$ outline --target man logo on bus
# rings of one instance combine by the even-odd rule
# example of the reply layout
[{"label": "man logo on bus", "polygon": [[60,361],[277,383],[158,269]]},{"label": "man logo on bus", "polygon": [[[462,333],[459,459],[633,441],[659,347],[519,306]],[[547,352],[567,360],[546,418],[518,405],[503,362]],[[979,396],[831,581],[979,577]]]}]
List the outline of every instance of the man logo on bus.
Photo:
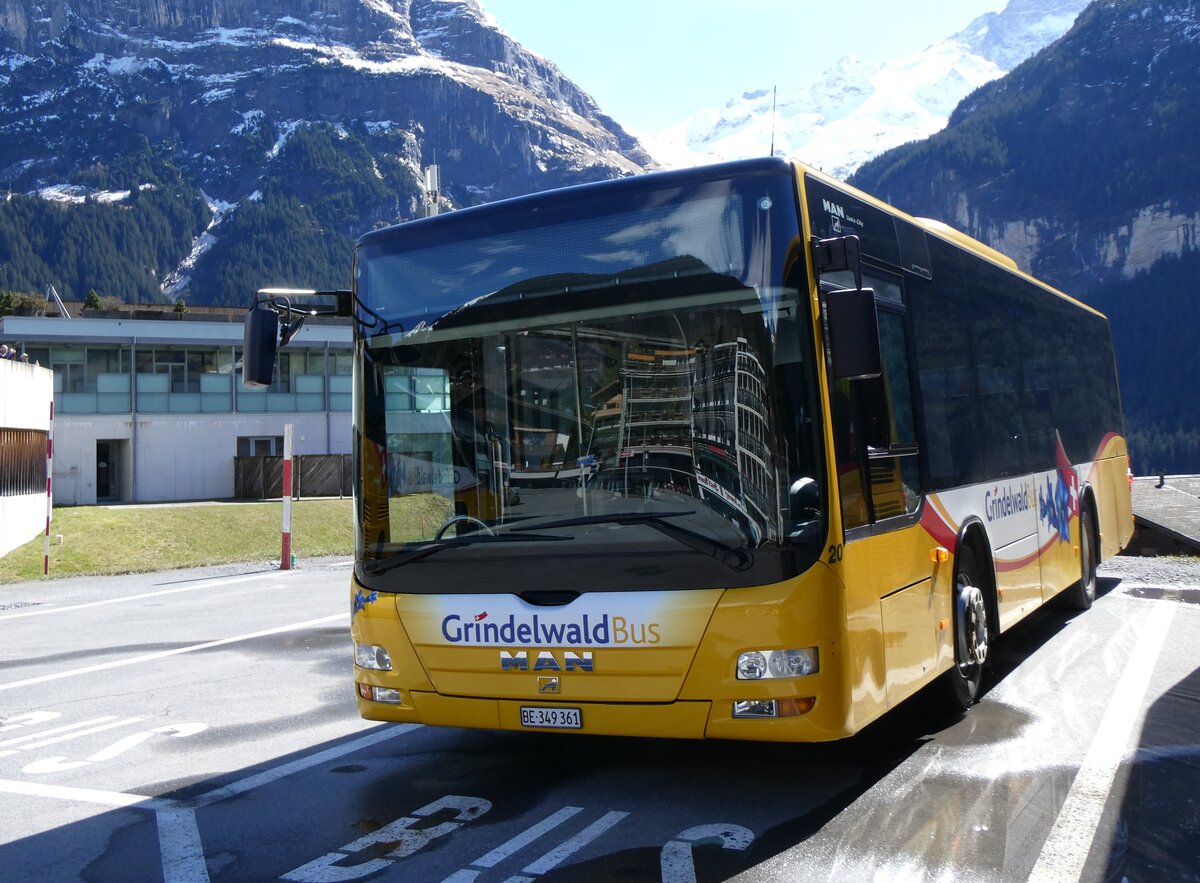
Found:
[{"label": "man logo on bus", "polygon": [[[590,673],[594,671],[594,660],[592,651],[568,651],[560,651],[561,661],[552,651],[539,651],[531,667],[533,671],[542,671],[569,672],[573,671]],[[514,653],[506,650],[499,650],[500,665],[501,671],[530,671],[531,668],[528,651],[521,650]]]}]

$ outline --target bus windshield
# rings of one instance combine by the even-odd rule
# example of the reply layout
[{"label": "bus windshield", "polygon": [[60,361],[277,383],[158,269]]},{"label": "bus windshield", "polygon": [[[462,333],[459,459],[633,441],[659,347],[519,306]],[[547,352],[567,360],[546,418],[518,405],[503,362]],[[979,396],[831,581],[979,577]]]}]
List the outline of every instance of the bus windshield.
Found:
[{"label": "bus windshield", "polygon": [[363,238],[355,264],[362,354],[356,427],[359,438],[357,529],[363,584],[385,591],[465,591],[624,590],[758,585],[793,574],[816,558],[825,523],[812,326],[793,185],[787,173],[678,181],[678,185],[547,196],[417,222]]}]

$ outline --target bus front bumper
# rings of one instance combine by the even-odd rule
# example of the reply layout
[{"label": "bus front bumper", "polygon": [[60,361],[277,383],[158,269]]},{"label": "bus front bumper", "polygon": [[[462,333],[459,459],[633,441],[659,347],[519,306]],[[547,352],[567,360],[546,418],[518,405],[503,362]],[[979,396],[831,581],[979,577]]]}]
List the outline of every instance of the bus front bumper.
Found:
[{"label": "bus front bumper", "polygon": [[[679,701],[667,703],[548,702],[456,697],[421,691],[401,692],[401,702],[376,702],[357,696],[358,710],[363,719],[440,726],[514,731],[685,739],[726,739],[768,741],[822,741],[847,735],[843,732],[832,732],[805,715],[789,717],[752,719],[734,718],[731,702]],[[522,709],[578,710],[578,726],[542,726],[523,723]]]}]

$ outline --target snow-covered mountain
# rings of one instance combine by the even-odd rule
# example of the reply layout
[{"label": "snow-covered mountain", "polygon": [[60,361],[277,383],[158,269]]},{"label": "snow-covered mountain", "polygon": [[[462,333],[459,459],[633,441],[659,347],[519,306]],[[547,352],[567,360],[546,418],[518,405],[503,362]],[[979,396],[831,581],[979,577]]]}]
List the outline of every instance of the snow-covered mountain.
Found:
[{"label": "snow-covered mountain", "polygon": [[1003,11],[978,17],[966,29],[917,53],[896,60],[872,61],[846,56],[811,83],[753,90],[730,100],[722,109],[703,111],[643,141],[648,150],[663,166],[679,167],[770,153],[772,142],[776,153],[799,159],[844,179],[863,163],[890,148],[941,131],[957,103],[976,88],[1003,75],[1066,32],[1088,0],[1011,0]]},{"label": "snow-covered mountain", "polygon": [[[499,29],[474,0],[0,0],[0,182],[17,196],[0,219],[0,287],[35,292],[52,282],[64,296],[81,298],[91,288],[126,300],[186,297],[192,303],[241,302],[249,285],[344,285],[352,238],[378,225],[409,219],[422,211],[424,166],[440,165],[442,203],[463,206],[550,188],[642,172],[654,165],[638,143],[549,61],[527,52]],[[82,256],[55,247],[69,224],[87,228],[89,235],[67,237]],[[137,251],[127,244],[131,235],[147,242]],[[134,225],[128,208],[148,215]]]}]

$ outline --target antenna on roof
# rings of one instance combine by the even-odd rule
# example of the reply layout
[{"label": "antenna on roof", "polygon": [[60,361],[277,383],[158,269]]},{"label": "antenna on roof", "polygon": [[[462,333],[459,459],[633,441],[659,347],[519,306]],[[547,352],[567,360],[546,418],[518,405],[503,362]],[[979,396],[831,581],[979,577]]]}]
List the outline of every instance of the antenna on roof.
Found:
[{"label": "antenna on roof", "polygon": [[425,179],[424,183],[426,216],[433,216],[439,214],[440,182],[440,170],[436,162],[424,169]]},{"label": "antenna on roof", "polygon": [[72,318],[62,300],[53,285],[49,284],[46,289],[45,298],[47,302],[53,302],[57,307],[62,317],[68,319]]},{"label": "antenna on roof", "polygon": [[776,107],[777,85],[773,87],[771,125],[770,156],[773,157],[775,152],[775,123]]}]

